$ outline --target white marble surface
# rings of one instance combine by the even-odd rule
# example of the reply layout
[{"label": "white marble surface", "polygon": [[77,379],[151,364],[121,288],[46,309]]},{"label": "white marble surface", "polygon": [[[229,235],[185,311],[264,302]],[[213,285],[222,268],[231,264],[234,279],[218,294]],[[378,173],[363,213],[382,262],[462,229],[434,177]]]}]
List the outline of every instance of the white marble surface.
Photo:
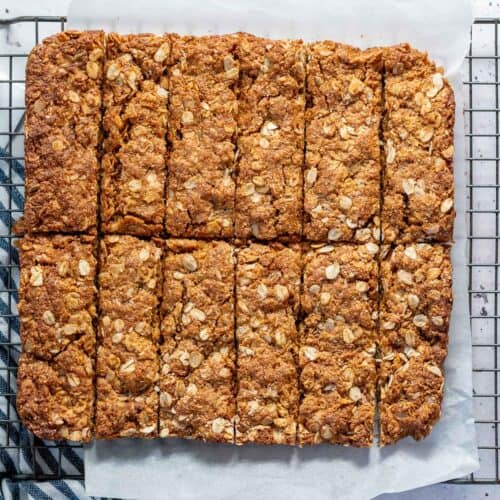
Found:
[{"label": "white marble surface", "polygon": [[[500,499],[500,486],[456,485],[440,484],[400,494],[378,496],[378,500],[421,500],[425,499],[446,500],[470,500],[484,498]],[[27,15],[66,15],[70,0],[52,0],[48,1],[32,0],[2,0],[0,7],[0,18]],[[476,17],[500,17],[500,0],[474,0],[474,13]],[[0,51],[20,51],[18,43],[29,45],[30,41],[19,32],[17,38],[6,30],[0,29]],[[474,36],[479,38],[474,40],[479,47],[482,43],[481,36],[488,36],[487,32],[483,34],[478,32]],[[490,457],[484,456],[482,466],[491,469]],[[481,132],[477,128],[474,132]],[[489,68],[485,68],[486,74]]]}]

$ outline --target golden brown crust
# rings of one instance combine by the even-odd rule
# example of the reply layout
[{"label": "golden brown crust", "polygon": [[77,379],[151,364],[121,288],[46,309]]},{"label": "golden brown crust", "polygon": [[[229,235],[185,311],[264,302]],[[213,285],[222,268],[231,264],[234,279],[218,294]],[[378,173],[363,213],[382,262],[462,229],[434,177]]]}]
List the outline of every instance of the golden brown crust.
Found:
[{"label": "golden brown crust", "polygon": [[21,318],[23,353],[19,363],[17,395],[17,407],[19,415],[27,427],[37,436],[42,439],[89,441],[93,433],[93,423],[95,332],[93,324],[96,314],[96,290],[94,285],[96,264],[95,253],[95,238],[90,236],[59,236],[45,237],[28,236],[18,241],[21,252],[21,277],[19,310]]},{"label": "golden brown crust", "polygon": [[97,210],[97,184],[99,129],[101,118],[101,86],[104,38],[103,32],[97,31],[80,32],[68,31],[47,38],[33,49],[28,59],[26,73],[25,165],[26,171],[26,200],[24,217],[15,228],[17,233],[70,232],[91,232],[96,230]]},{"label": "golden brown crust", "polygon": [[308,104],[306,111],[306,168],[304,180],[304,230],[306,239],[320,241],[354,241],[363,242],[379,240],[380,178],[381,174],[379,132],[382,115],[382,64],[381,51],[376,49],[362,50],[333,42],[318,42],[308,46],[307,82]]},{"label": "golden brown crust", "polygon": [[143,236],[158,235],[162,232],[165,213],[164,195],[166,178],[166,143],[168,80],[167,69],[170,52],[170,36],[142,35],[120,35],[112,33],[107,36],[106,60],[103,95],[104,103],[104,116],[103,125],[105,136],[103,147],[101,194],[101,208],[102,230],[107,233],[124,233]]},{"label": "golden brown crust", "polygon": [[267,444],[295,444],[299,400],[298,377],[296,363],[298,352],[296,323],[298,319],[301,269],[300,246],[286,247],[276,244],[268,246],[254,244],[240,250],[237,259],[236,286],[237,305],[236,320],[236,334],[238,346],[238,378],[236,444],[252,442]]},{"label": "golden brown crust", "polygon": [[[94,394],[96,390],[96,438],[175,436],[222,442],[304,445],[323,442],[366,447],[372,444],[376,384],[380,395],[380,445],[391,444],[409,435],[418,440],[428,435],[440,415],[452,298],[449,247],[437,243],[451,241],[453,225],[453,91],[433,62],[407,45],[363,51],[330,41],[305,45],[299,40],[268,40],[245,34],[197,37],[170,35],[108,35],[105,68],[103,32],[68,32],[53,36],[35,48],[28,60],[26,144],[27,195],[26,214],[16,232],[84,232],[87,236],[28,236],[20,240],[21,266],[20,308],[23,351],[19,367],[18,411],[28,428],[41,438],[89,441],[94,433]],[[97,377],[94,389],[94,360],[96,356],[96,222],[102,86],[104,133],[101,190],[102,233],[126,233],[101,237]],[[233,245],[217,240],[234,238],[239,245],[251,238],[268,242],[240,247],[236,264]],[[163,260],[164,242],[131,236],[157,236],[166,231],[174,236],[199,239],[168,239]],[[286,246],[277,241],[295,242],[302,239],[320,242]],[[384,243],[378,273],[380,226]],[[171,149],[167,175],[167,142]],[[379,277],[385,290],[377,292]]]},{"label": "golden brown crust", "polygon": [[380,441],[381,445],[391,444],[409,435],[418,440],[427,436],[440,416],[444,381],[442,370],[447,351],[448,331],[452,302],[452,275],[449,247],[443,245],[417,244],[397,245],[381,262],[381,274],[383,293],[381,298],[379,348],[381,360],[379,372],[379,383]]},{"label": "golden brown crust", "polygon": [[93,358],[87,355],[78,341],[56,356],[50,361],[41,360],[29,354],[22,354],[20,359],[17,380],[17,411],[24,424],[32,432],[40,439],[88,442],[93,438],[94,394],[94,386],[93,381],[94,375]]},{"label": "golden brown crust", "polygon": [[239,86],[237,186],[236,191],[236,236],[241,239],[254,238],[264,240],[279,239],[283,240],[298,239],[302,231],[302,172],[304,141],[305,75],[305,50],[301,40],[269,40],[241,34],[237,48],[241,73]]},{"label": "golden brown crust", "polygon": [[212,441],[233,442],[234,434],[235,401],[234,296],[234,259],[232,246],[223,242],[202,242],[190,240],[168,240],[164,264],[164,275],[161,332],[160,420],[160,437],[177,436]]},{"label": "golden brown crust", "polygon": [[436,241],[447,242],[452,241],[455,212],[453,206],[453,132],[455,109],[453,90],[443,75],[443,70],[428,59],[427,54],[415,50],[406,44],[384,49],[385,77],[385,115],[383,131],[385,154],[384,195],[382,218],[384,242],[394,242]]},{"label": "golden brown crust", "polygon": [[166,226],[167,232],[176,237],[229,238],[233,236],[234,216],[234,186],[233,173],[236,130],[238,63],[234,56],[236,38],[232,36],[209,36],[205,37],[178,37],[174,39],[172,51],[172,68],[169,97],[170,120],[169,135],[171,146],[167,200],[167,211]]},{"label": "golden brown crust", "polygon": [[71,343],[78,340],[87,355],[93,357],[95,346],[95,333],[93,324],[96,314],[96,290],[95,286],[96,264],[95,251],[96,239],[91,236],[26,236],[18,242],[21,254],[21,270],[19,300],[19,311],[21,320],[23,352],[48,361],[61,352]]},{"label": "golden brown crust", "polygon": [[378,247],[374,242],[363,245],[340,244],[309,249],[304,258],[303,287],[301,301],[304,317],[300,332],[300,353],[299,358],[302,399],[299,410],[299,445],[323,442],[366,447],[372,445],[375,402],[376,370],[375,355],[378,281],[377,255]]},{"label": "golden brown crust", "polygon": [[158,417],[158,395],[156,389],[159,371],[158,347],[159,333],[159,292],[161,285],[161,249],[156,242],[140,240],[131,236],[112,236],[101,239],[99,286],[100,286],[97,369],[96,437],[103,439],[122,437],[157,437]]}]

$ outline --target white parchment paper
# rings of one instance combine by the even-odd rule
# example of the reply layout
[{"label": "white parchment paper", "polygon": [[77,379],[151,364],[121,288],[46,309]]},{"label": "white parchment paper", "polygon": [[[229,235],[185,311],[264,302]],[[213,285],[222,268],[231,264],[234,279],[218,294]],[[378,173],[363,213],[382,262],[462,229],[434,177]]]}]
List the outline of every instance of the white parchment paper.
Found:
[{"label": "white parchment paper", "polygon": [[240,447],[175,440],[125,440],[93,443],[85,449],[86,490],[88,495],[130,498],[187,500],[201,498],[209,500],[271,498],[275,500],[311,499],[365,499],[384,493],[406,490],[461,476],[478,469],[478,463],[473,416],[471,339],[468,314],[465,211],[466,207],[466,183],[462,80],[460,72],[468,44],[472,12],[469,0],[310,0],[143,0],[136,2],[89,0],[73,0],[69,12],[68,27],[81,29],[100,28],[122,32],[171,32],[199,34],[247,31],[261,36],[299,38],[309,40],[330,39],[363,47],[392,44],[407,41],[417,48],[428,51],[431,57],[444,67],[456,93],[457,106],[455,136],[455,201],[457,216],[452,256],[454,268],[454,305],[450,329],[449,354],[446,363],[446,386],[442,417],[430,437],[418,443],[408,439],[388,448],[363,450],[325,445],[301,449],[288,447],[251,445]]}]

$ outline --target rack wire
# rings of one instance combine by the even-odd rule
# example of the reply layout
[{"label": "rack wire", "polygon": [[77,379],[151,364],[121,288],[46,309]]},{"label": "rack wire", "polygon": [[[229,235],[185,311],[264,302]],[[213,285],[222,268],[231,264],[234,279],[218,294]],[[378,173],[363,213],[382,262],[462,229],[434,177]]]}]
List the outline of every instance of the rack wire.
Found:
[{"label": "rack wire", "polygon": [[[470,319],[472,329],[475,412],[481,468],[478,472],[453,482],[473,484],[500,483],[500,389],[499,385],[500,371],[500,116],[499,19],[477,19],[472,28],[472,42],[465,63],[465,110],[469,207],[467,211],[468,225],[468,266]],[[15,382],[20,345],[16,282],[19,271],[19,260],[13,244],[12,224],[21,216],[24,190],[23,141],[24,97],[24,70],[28,54],[13,47],[12,52],[0,53],[0,252],[4,253],[0,261],[0,478],[45,480],[50,479],[83,479],[82,446],[43,441],[31,435],[20,422],[15,412]],[[0,30],[22,29],[36,43],[46,36],[64,29],[66,17],[19,17],[0,21]]]}]

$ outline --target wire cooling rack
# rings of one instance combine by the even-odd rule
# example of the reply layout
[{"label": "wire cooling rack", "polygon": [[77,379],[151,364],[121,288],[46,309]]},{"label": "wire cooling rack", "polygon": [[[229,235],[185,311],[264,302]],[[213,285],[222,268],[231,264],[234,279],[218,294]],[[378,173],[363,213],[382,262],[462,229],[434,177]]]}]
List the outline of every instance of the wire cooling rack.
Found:
[{"label": "wire cooling rack", "polygon": [[[468,263],[470,316],[472,329],[475,412],[481,468],[478,472],[455,481],[462,483],[500,483],[500,428],[500,209],[500,116],[499,19],[477,19],[472,28],[472,43],[465,64],[465,111],[469,208],[467,212],[469,258]],[[0,33],[4,30],[10,52],[0,54],[0,478],[21,479],[83,479],[82,450],[80,446],[39,440],[31,435],[18,419],[15,409],[16,373],[20,347],[16,284],[19,271],[18,255],[12,244],[11,226],[21,215],[24,195],[23,136],[24,102],[24,73],[28,53],[9,44],[9,30],[18,29],[35,44],[46,36],[64,29],[65,17],[24,17],[0,21]]]}]

